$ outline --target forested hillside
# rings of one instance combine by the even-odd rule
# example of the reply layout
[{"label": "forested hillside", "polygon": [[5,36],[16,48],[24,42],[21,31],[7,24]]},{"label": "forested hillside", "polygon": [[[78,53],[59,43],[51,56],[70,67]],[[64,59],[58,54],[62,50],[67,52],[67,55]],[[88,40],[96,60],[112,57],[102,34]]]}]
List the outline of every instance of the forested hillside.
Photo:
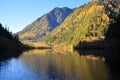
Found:
[{"label": "forested hillside", "polygon": [[93,42],[99,40],[104,40],[106,36],[106,31],[107,33],[110,26],[110,24],[111,24],[117,21],[115,20],[118,19],[120,14],[120,1],[118,0],[110,1],[112,0],[107,0],[103,1],[99,0],[93,0],[87,4],[84,5],[75,10],[70,16],[68,16],[62,24],[51,32],[50,34],[41,40],[41,41],[45,41],[46,43],[53,44],[53,45],[56,44],[64,43],[69,45],[73,45],[74,46],[80,44],[82,42]]},{"label": "forested hillside", "polygon": [[17,37],[18,36],[13,37],[12,33],[7,30],[7,28],[4,28],[0,22],[0,50],[11,50],[9,49],[13,50],[11,49],[17,49],[18,46],[20,48],[21,43],[19,41]]}]

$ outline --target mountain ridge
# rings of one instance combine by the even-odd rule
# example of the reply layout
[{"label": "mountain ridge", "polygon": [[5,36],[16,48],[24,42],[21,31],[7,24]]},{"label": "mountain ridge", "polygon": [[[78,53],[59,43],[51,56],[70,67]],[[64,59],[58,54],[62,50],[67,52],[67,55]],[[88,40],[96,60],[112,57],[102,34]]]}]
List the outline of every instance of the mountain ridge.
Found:
[{"label": "mountain ridge", "polygon": [[49,34],[49,32],[50,32],[56,27],[62,23],[67,16],[73,12],[73,9],[67,8],[68,7],[59,8],[57,7],[55,8],[49,12],[45,14],[39,18],[37,19],[22,30],[23,31],[18,32],[19,39],[22,41],[23,40],[37,40],[35,39],[43,37]]}]

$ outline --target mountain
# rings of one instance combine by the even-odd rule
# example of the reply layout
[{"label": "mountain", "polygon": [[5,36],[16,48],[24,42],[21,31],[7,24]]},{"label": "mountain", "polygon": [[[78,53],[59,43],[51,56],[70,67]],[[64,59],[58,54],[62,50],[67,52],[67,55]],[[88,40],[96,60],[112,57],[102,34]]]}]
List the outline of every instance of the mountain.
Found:
[{"label": "mountain", "polygon": [[74,10],[72,9],[70,9],[66,7],[60,8],[57,7],[55,8],[51,11],[47,13],[33,22],[21,31],[19,32],[18,33],[19,38],[21,41],[25,40],[29,40],[36,41],[36,40],[41,38],[49,34],[53,29],[61,24],[67,16],[71,14]]},{"label": "mountain", "polygon": [[108,30],[110,24],[115,22],[117,17],[120,15],[120,1],[118,0],[93,0],[87,4],[84,5],[75,10],[72,14],[68,16],[62,24],[56,28],[48,35],[44,38],[40,40],[50,44],[52,43],[53,45],[62,43],[74,45],[73,46],[80,44],[80,43],[85,41],[87,42],[91,42],[99,40],[103,40],[106,36],[105,35]]}]

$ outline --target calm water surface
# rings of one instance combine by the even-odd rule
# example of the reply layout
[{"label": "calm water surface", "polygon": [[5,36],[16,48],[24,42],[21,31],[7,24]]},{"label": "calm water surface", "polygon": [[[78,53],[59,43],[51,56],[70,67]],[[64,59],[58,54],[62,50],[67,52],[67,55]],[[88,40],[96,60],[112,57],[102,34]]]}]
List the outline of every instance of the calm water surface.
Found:
[{"label": "calm water surface", "polygon": [[100,60],[97,61],[89,60],[83,56],[81,56],[77,53],[76,52],[70,53],[66,53],[66,52],[63,54],[57,53],[47,50],[30,50],[32,51],[27,51],[22,53],[18,58],[13,58],[3,61],[0,62],[0,80],[110,80],[110,76],[109,71],[104,61]]}]

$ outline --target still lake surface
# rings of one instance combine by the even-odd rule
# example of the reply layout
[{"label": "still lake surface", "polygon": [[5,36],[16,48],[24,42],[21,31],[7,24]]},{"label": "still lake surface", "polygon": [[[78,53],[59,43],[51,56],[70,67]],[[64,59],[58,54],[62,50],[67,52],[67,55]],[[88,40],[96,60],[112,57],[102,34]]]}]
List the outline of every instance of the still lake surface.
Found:
[{"label": "still lake surface", "polygon": [[6,60],[1,60],[0,63],[0,80],[110,80],[110,73],[108,68],[104,61],[100,60],[90,60],[76,52],[67,52],[60,54],[62,53],[56,53],[52,51],[48,50],[32,50],[30,51],[26,51],[22,53],[19,57],[14,58],[10,58]]}]

